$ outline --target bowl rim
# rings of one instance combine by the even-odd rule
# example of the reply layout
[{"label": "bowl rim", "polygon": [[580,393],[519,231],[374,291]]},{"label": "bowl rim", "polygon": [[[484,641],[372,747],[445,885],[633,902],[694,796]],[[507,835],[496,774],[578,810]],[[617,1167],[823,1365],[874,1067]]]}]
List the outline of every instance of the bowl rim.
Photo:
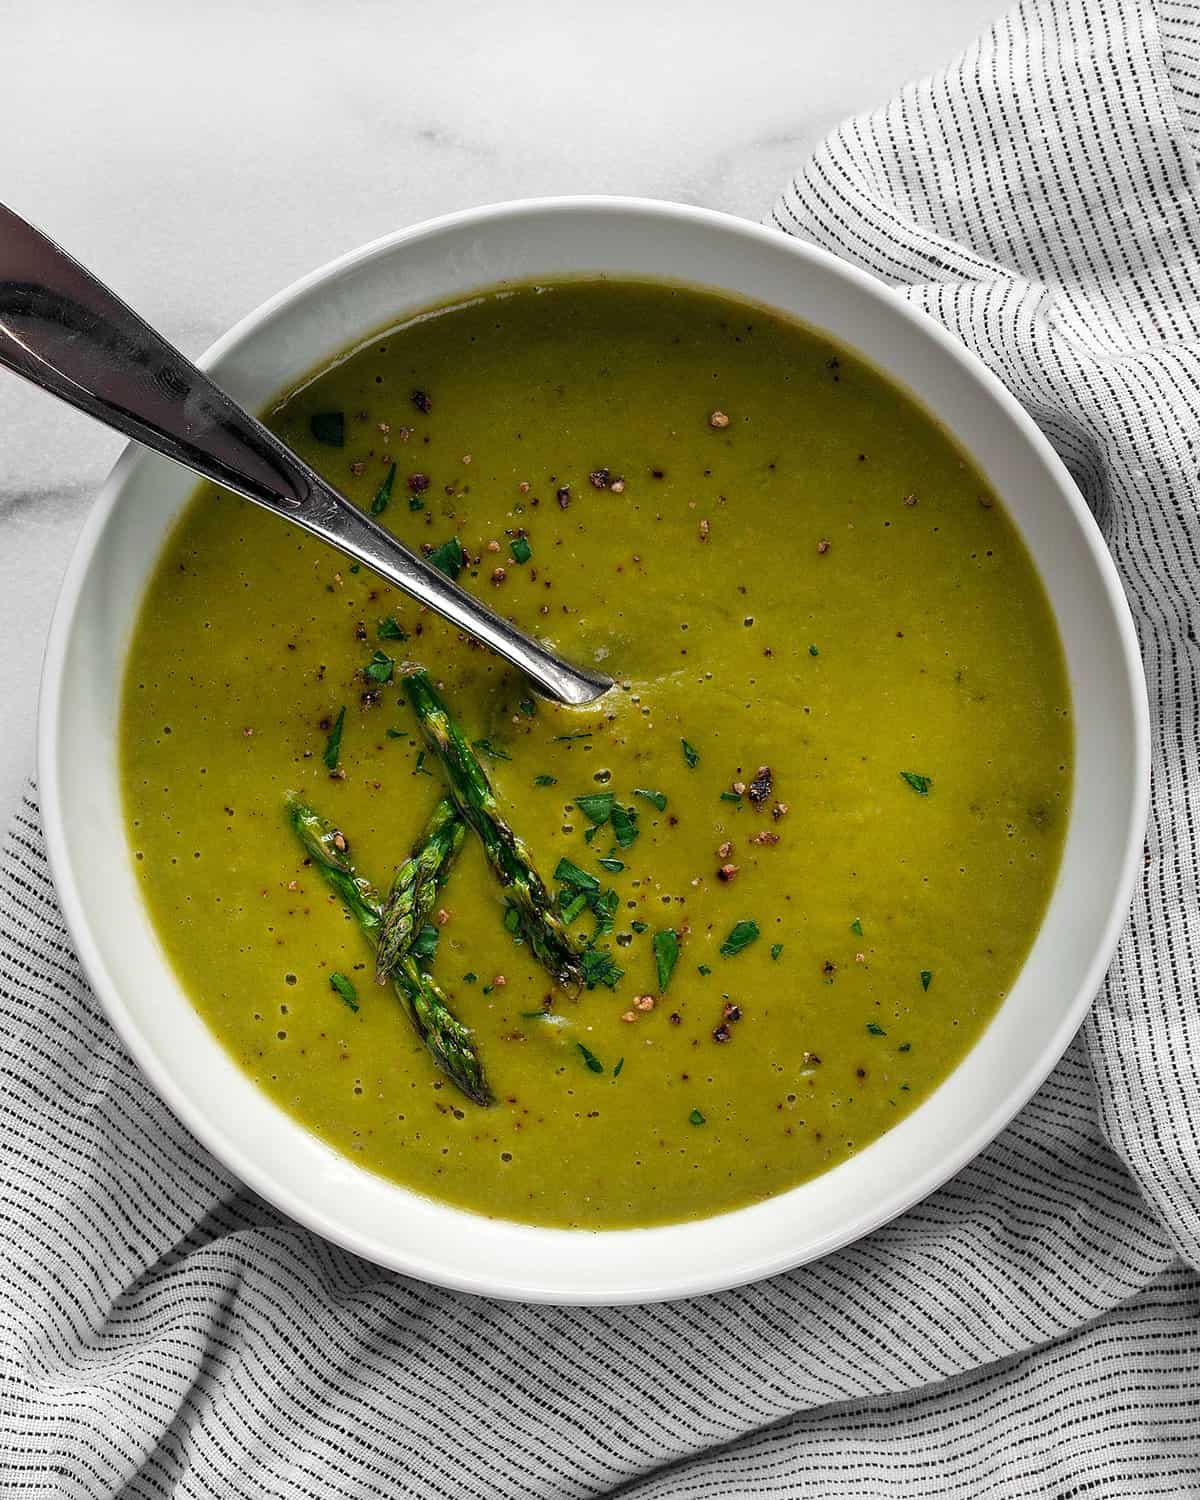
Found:
[{"label": "bowl rim", "polygon": [[236,1177],[292,1219],[358,1256],[436,1285],[494,1298],[571,1305],[613,1305],[674,1300],[750,1284],[825,1255],[867,1235],[916,1204],[956,1175],[1006,1127],[1058,1064],[1093,1002],[1125,924],[1139,867],[1150,798],[1150,715],[1143,667],[1134,620],[1115,564],[1093,516],[1061,459],[1020,402],[982,360],[931,317],[878,277],[809,241],[728,213],[664,200],[620,195],[559,195],[499,201],[444,214],[377,237],[299,277],[239,319],[194,362],[208,370],[271,319],[317,287],[408,244],[454,230],[532,215],[625,213],[712,227],[736,237],[790,247],[798,260],[814,262],[848,282],[868,299],[887,298],[893,309],[977,382],[1020,431],[1051,478],[1081,535],[1102,583],[1131,691],[1131,753],[1134,779],[1122,859],[1103,930],[1083,978],[1036,1064],[1018,1076],[999,1104],[924,1171],[883,1196],[873,1209],[792,1256],[781,1251],[718,1271],[697,1272],[683,1265],[657,1290],[563,1289],[491,1279],[485,1267],[472,1276],[449,1271],[434,1258],[357,1234],[281,1185],[255,1164],[215,1116],[191,1106],[151,1048],[107,968],[72,871],[59,777],[60,688],[82,587],[109,519],[120,502],[130,471],[146,452],[137,443],[127,445],[108,474],[77,537],[53,610],[40,679],[36,748],[37,776],[48,861],[68,931],[84,972],[111,1024],[152,1087],[186,1129]]}]

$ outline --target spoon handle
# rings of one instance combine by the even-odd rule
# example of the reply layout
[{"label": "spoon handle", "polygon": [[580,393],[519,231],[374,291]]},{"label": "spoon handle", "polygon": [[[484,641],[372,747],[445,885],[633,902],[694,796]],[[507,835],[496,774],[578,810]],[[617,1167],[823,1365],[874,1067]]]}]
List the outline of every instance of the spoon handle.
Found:
[{"label": "spoon handle", "polygon": [[608,676],[571,666],[486,607],[346,499],[60,247],[0,203],[0,364],[144,445],[301,526],[361,562],[518,666],[546,695],[571,705],[592,702],[613,684]]}]

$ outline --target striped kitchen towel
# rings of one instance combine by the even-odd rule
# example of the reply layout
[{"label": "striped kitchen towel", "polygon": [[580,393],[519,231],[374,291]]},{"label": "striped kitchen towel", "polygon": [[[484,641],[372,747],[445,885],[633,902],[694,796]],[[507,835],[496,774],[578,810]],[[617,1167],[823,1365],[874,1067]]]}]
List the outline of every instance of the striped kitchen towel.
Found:
[{"label": "striped kitchen towel", "polygon": [[787,1276],[692,1302],[609,1311],[511,1306],[439,1291],[378,1271],[290,1223],[228,1176],[159,1104],[100,1015],[74,960],[48,878],[33,790],[8,837],[0,897],[0,1497],[97,1497],[638,1497],[1186,1496],[1200,1494],[1200,1023],[1194,978],[1200,941],[1200,648],[1191,622],[1200,594],[1200,172],[1200,3],[1034,0],[1013,11],[945,72],[837,131],[799,172],[771,215],[781,229],[819,241],[891,281],[977,351],[1023,399],[1065,458],[1106,531],[1136,612],[1152,694],[1156,778],[1146,864],[1128,931],[1090,1021],[1048,1083],[992,1148],[933,1197],[861,1243]]}]

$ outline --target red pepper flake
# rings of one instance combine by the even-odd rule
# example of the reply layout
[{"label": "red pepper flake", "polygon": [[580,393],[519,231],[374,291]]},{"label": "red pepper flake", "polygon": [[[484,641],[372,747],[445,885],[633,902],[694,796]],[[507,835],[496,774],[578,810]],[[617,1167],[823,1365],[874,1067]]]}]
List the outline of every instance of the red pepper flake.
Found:
[{"label": "red pepper flake", "polygon": [[731,1032],[728,1023],[722,1022],[712,1033],[712,1039],[718,1043],[725,1043],[729,1041],[731,1037]]},{"label": "red pepper flake", "polygon": [[594,488],[598,490],[604,490],[609,488],[611,476],[609,468],[601,468],[589,474],[589,481]]},{"label": "red pepper flake", "polygon": [[739,872],[739,867],[733,863],[725,863],[717,870],[718,879],[727,884],[732,882],[737,876]]},{"label": "red pepper flake", "polygon": [[365,473],[366,465],[365,461],[357,460],[350,464],[350,471],[353,476],[360,477]]},{"label": "red pepper flake", "polygon": [[918,504],[918,498],[916,494],[910,493],[905,496],[903,500],[904,507],[913,508]]},{"label": "red pepper flake", "polygon": [[408,475],[407,482],[409,489],[415,494],[421,494],[427,491],[430,485],[430,475],[422,473],[413,473]]},{"label": "red pepper flake", "polygon": [[502,567],[498,567],[491,573],[491,582],[498,586],[504,583],[507,577],[506,570]]},{"label": "red pepper flake", "polygon": [[717,851],[717,856],[723,860],[728,859],[731,855],[734,847],[732,841],[727,840],[720,845]]},{"label": "red pepper flake", "polygon": [[556,492],[557,501],[560,509],[565,510],[569,507],[571,497],[569,485],[565,485],[558,488]]},{"label": "red pepper flake", "polygon": [[355,636],[356,640],[361,641],[367,640],[367,632],[364,621],[358,621],[355,630]]}]

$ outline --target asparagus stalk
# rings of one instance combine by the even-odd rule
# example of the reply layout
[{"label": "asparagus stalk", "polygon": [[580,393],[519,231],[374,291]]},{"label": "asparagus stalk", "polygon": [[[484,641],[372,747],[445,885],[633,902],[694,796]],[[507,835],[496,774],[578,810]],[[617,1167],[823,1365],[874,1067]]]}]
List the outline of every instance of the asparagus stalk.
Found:
[{"label": "asparagus stalk", "polygon": [[484,769],[424,670],[417,669],[404,677],[403,684],[428,744],[440,757],[457,810],[480,838],[486,854],[519,919],[521,930],[535,955],[559,985],[578,991],[583,979],[580,958],[524,843],[501,816],[495,795]]},{"label": "asparagus stalk", "polygon": [[465,827],[452,802],[444,797],[437,804],[416,847],[396,872],[389,895],[383,906],[376,955],[376,980],[384,984],[398,961],[408,950],[432,912],[439,892],[449,872],[449,868],[465,837]]},{"label": "asparagus stalk", "polygon": [[[405,954],[392,975],[394,988],[414,1028],[437,1065],[472,1101],[484,1106],[494,1101],[468,1030],[451,1012],[445,996],[431,975],[420,967],[411,954]],[[380,902],[371,884],[360,875],[349,858],[343,836],[293,793],[288,796],[291,824],[305,850],[333,891],[339,896],[371,945],[378,944],[381,924]]]}]

